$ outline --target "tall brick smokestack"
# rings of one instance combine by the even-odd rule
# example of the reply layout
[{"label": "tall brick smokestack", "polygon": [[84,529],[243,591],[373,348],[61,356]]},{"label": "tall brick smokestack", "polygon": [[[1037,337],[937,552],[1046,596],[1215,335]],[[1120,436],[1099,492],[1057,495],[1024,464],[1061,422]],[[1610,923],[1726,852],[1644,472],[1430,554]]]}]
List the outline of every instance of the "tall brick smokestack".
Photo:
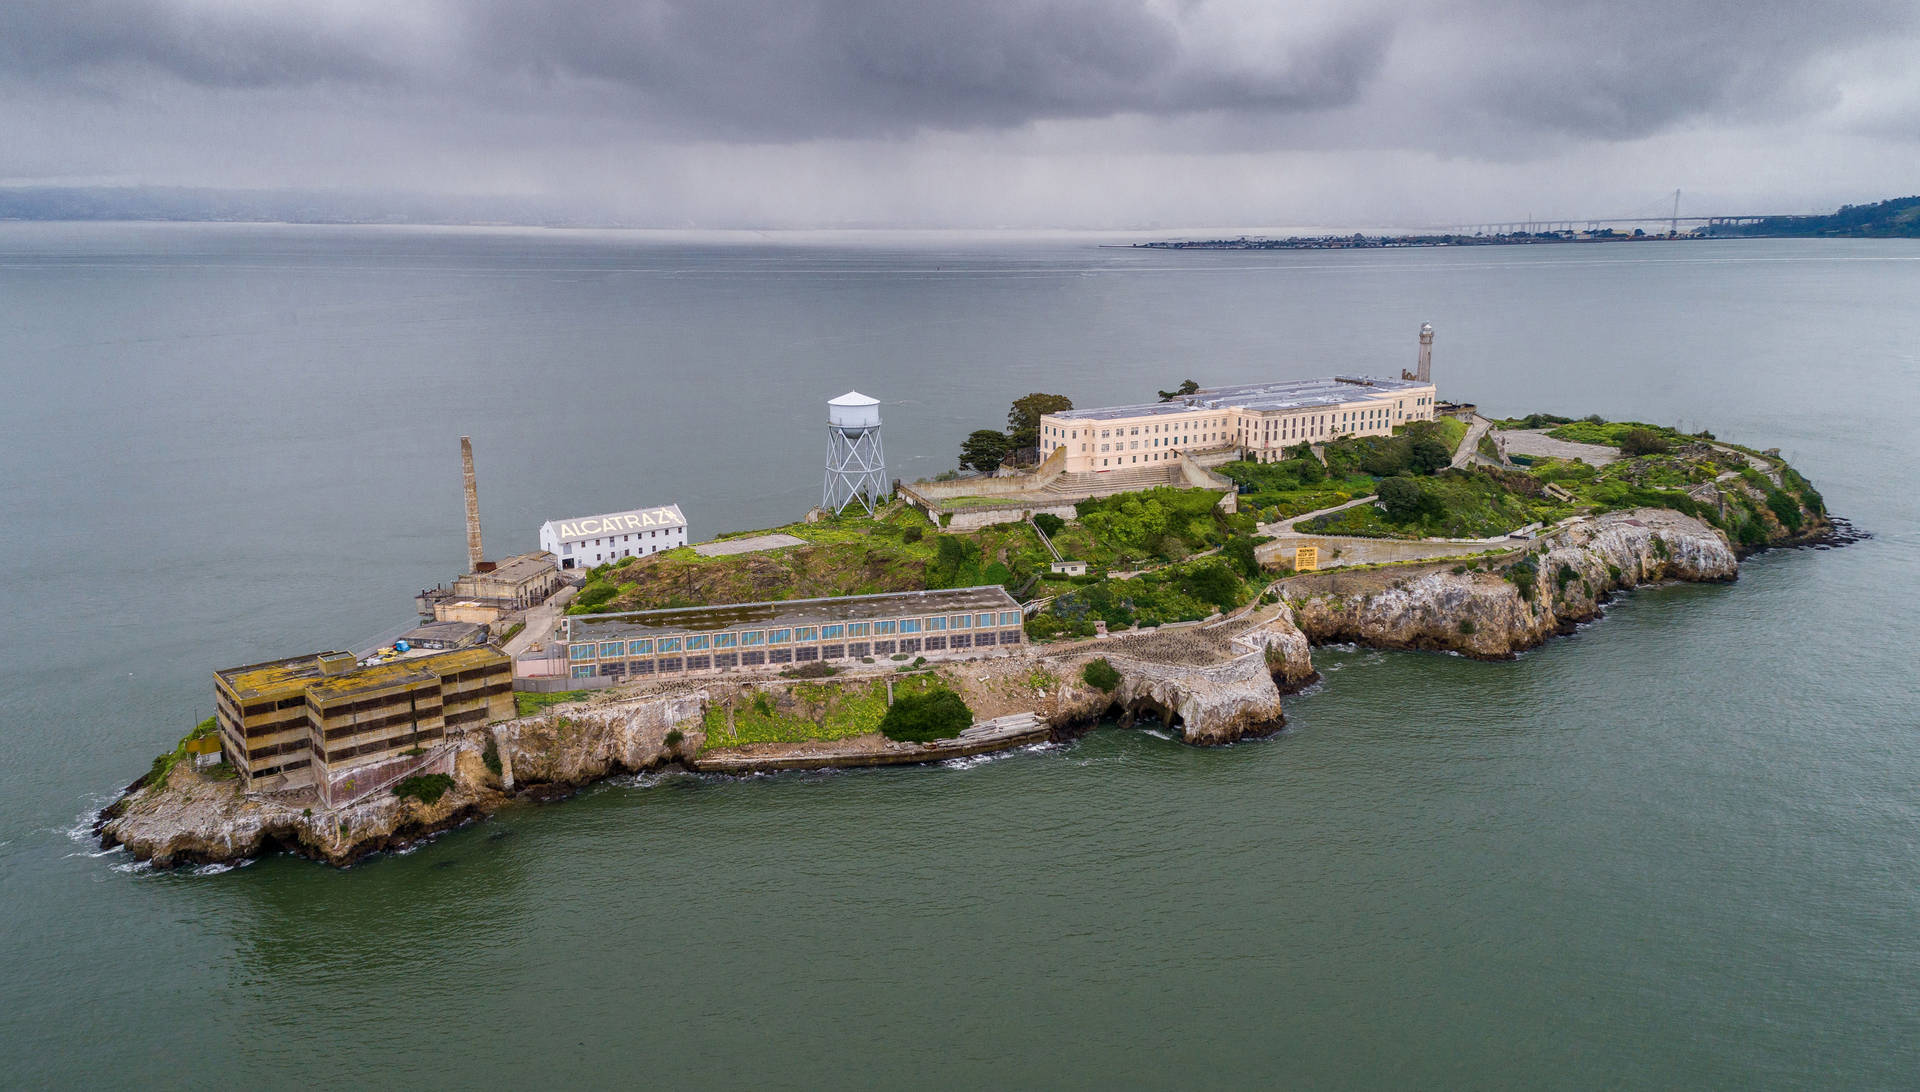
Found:
[{"label": "tall brick smokestack", "polygon": [[470,437],[462,436],[460,442],[463,463],[469,564],[469,571],[478,571],[484,559],[475,473]]}]

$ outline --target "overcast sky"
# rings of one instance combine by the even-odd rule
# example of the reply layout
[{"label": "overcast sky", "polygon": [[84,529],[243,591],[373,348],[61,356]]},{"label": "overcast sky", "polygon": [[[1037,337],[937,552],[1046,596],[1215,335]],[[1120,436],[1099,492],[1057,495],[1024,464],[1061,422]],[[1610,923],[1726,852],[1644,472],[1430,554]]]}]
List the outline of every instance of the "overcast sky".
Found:
[{"label": "overcast sky", "polygon": [[578,214],[665,225],[810,226],[854,223],[929,226],[1417,225],[1515,217],[1644,214],[1682,188],[1686,212],[1796,212],[1920,191],[1920,3],[1907,0],[455,0],[0,0],[0,183],[362,189],[537,196]]}]

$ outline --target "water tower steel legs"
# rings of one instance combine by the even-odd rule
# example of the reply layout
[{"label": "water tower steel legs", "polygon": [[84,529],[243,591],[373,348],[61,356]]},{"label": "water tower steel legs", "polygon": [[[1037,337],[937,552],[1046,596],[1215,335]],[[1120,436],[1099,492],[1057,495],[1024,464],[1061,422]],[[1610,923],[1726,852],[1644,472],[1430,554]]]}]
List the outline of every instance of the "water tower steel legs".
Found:
[{"label": "water tower steel legs", "polygon": [[880,429],[849,430],[829,426],[829,445],[823,493],[823,506],[837,514],[857,499],[870,516],[875,513],[878,500],[886,493],[888,484],[886,479]]}]

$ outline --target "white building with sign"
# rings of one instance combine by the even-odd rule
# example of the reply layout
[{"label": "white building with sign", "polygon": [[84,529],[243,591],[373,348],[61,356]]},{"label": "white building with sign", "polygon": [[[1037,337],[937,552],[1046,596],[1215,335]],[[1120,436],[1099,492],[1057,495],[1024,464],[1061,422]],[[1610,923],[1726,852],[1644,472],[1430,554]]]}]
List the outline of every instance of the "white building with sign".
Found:
[{"label": "white building with sign", "polygon": [[677,504],[594,516],[547,521],[538,529],[541,548],[553,554],[560,569],[590,568],[628,557],[642,557],[687,544],[687,524]]}]

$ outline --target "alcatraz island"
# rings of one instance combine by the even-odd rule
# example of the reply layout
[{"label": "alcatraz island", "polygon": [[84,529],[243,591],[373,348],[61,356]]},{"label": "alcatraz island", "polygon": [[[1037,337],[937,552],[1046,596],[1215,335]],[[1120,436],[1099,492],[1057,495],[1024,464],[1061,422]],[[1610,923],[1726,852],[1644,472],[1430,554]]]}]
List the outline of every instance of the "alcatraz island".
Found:
[{"label": "alcatraz island", "polygon": [[538,551],[490,562],[483,551],[471,448],[464,443],[470,572],[416,598],[420,628],[376,650],[312,652],[214,671],[215,709],[99,815],[98,837],[158,866],[228,862],[282,849],[340,865],[476,820],[516,801],[554,800],[607,776],[673,768],[712,776],[932,762],[1065,741],[1103,721],[1168,727],[1190,746],[1224,745],[1282,728],[1285,696],[1314,681],[1313,647],[1335,643],[1505,659],[1595,617],[1616,592],[1662,581],[1734,581],[1743,555],[1772,546],[1845,541],[1817,491],[1777,453],[1654,424],[1556,416],[1493,417],[1437,395],[1430,326],[1421,328],[1415,367],[1394,378],[1348,375],[1210,388],[1189,380],[1138,404],[1084,409],[1058,394],[1032,393],[1013,402],[1006,427],[968,435],[958,469],[912,484],[886,478],[878,401],[853,391],[829,402],[823,503],[792,524],[690,544],[677,505],[548,523]]}]

